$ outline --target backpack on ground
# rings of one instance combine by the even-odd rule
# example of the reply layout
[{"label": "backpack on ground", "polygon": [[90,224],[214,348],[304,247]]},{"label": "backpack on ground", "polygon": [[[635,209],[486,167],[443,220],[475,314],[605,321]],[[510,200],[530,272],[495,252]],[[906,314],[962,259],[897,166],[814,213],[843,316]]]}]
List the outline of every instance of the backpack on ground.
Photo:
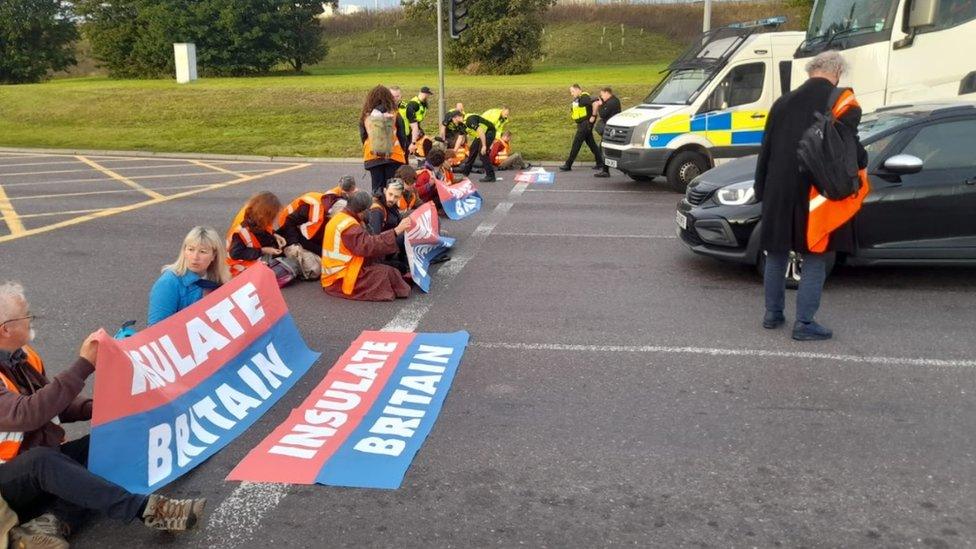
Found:
[{"label": "backpack on ground", "polygon": [[265,256],[265,261],[268,266],[274,273],[279,288],[285,287],[294,281],[298,277],[299,267],[297,260],[282,256],[280,257],[273,257]]},{"label": "backpack on ground", "polygon": [[856,132],[839,121],[835,115],[835,107],[842,95],[848,88],[835,87],[829,96],[826,114],[815,113],[815,121],[804,133],[799,143],[797,154],[801,172],[809,177],[820,194],[831,200],[840,200],[852,196],[858,192],[860,185]]}]

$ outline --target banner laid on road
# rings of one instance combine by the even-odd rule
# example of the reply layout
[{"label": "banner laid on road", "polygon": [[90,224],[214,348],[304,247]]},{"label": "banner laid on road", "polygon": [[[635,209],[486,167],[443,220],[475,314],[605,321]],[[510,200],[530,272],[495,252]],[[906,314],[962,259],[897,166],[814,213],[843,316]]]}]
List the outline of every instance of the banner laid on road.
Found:
[{"label": "banner laid on road", "polygon": [[436,208],[432,202],[427,202],[410,214],[413,224],[412,228],[405,233],[405,247],[412,278],[416,285],[425,292],[429,292],[431,278],[429,271],[430,262],[454,245],[456,239],[439,236],[439,223]]},{"label": "banner laid on road", "polygon": [[95,382],[89,470],[136,493],[150,493],[169,483],[213,455],[253,424],[303,376],[320,355],[306,346],[279,291],[274,273],[260,262],[192,306],[124,340],[113,340],[106,335],[100,339]]},{"label": "banner laid on road", "polygon": [[522,182],[527,183],[550,184],[554,184],[555,180],[555,172],[547,172],[542,166],[531,170],[521,172],[517,174],[514,180],[517,183]]},{"label": "banner laid on road", "polygon": [[437,191],[445,212],[450,219],[457,220],[466,218],[480,210],[483,201],[474,184],[470,179],[465,178],[461,181],[452,185],[448,185],[438,180],[436,183]]},{"label": "banner laid on road", "polygon": [[227,480],[306,484],[316,483],[337,486],[392,489],[398,488],[412,460],[433,427],[456,372],[469,338],[468,332],[442,333],[364,332],[341,357],[301,406],[237,466]]}]

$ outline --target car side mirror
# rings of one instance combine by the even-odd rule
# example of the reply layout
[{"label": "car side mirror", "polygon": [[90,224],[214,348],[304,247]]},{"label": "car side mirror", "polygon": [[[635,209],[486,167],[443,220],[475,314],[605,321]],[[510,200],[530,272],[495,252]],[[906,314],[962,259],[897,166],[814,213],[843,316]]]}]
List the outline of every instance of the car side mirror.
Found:
[{"label": "car side mirror", "polygon": [[907,154],[899,154],[886,159],[883,165],[884,169],[890,173],[900,175],[914,174],[920,172],[923,168],[923,161],[919,158],[915,156]]}]

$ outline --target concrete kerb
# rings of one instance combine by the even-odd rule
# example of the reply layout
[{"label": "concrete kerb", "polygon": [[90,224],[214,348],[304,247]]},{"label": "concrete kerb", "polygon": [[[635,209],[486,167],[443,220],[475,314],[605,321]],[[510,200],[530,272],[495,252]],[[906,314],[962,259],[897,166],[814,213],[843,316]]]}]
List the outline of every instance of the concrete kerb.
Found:
[{"label": "concrete kerb", "polygon": [[[20,148],[0,147],[0,153],[57,155],[76,156],[115,157],[133,157],[190,160],[208,160],[230,162],[238,161],[247,162],[315,163],[324,164],[355,163],[363,161],[361,157],[348,157],[344,158],[284,156],[238,155],[199,153],[160,152],[144,151],[130,151],[75,149]],[[532,166],[549,167],[558,167],[562,162],[535,162]]]}]

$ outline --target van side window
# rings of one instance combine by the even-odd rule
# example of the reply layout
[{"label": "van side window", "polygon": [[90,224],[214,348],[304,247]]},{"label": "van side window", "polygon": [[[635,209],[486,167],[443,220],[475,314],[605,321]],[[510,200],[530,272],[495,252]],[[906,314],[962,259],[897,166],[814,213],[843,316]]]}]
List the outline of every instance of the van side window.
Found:
[{"label": "van side window", "polygon": [[766,65],[763,61],[734,67],[718,85],[703,106],[700,112],[707,112],[745,105],[758,101],[763,94]]}]

